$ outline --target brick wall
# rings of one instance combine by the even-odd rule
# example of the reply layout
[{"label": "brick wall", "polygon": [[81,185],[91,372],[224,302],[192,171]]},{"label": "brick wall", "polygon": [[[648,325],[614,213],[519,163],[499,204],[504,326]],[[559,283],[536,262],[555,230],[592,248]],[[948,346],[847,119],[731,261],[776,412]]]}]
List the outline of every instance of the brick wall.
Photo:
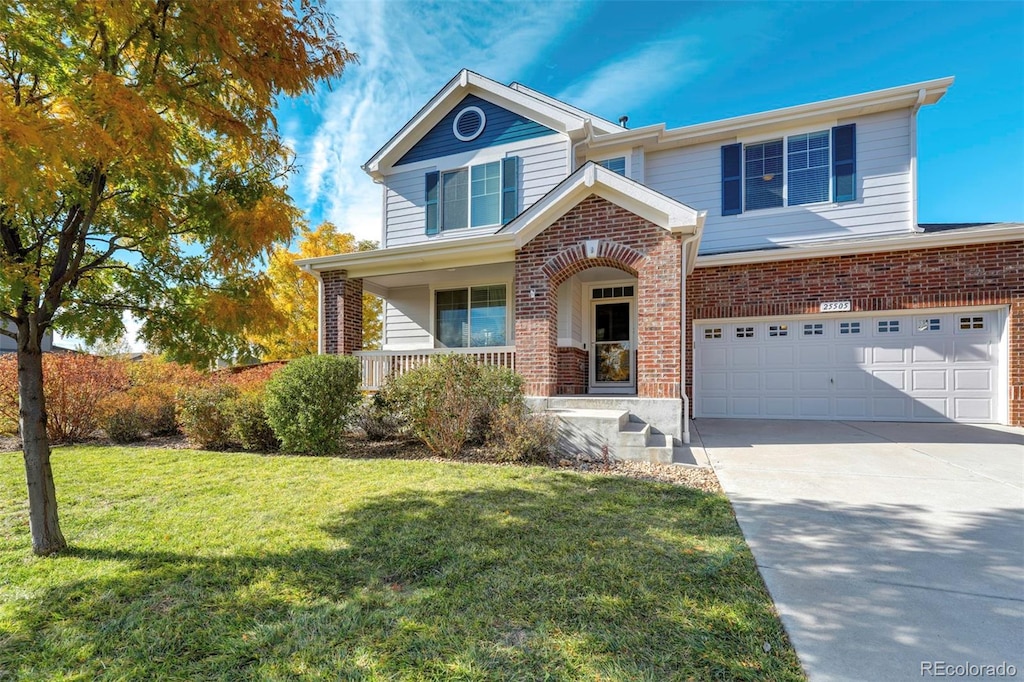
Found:
[{"label": "brick wall", "polygon": [[588,368],[589,356],[588,352],[576,347],[558,347],[557,352],[557,373],[556,394],[561,395],[577,395],[586,393],[588,385]]},{"label": "brick wall", "polygon": [[[805,314],[816,314],[821,300],[850,300],[854,311],[879,311],[997,304],[1009,306],[1009,423],[1024,426],[1024,242],[999,243],[948,247],[695,269],[687,281],[687,334],[694,319]],[[692,342],[687,345],[687,390],[692,397]]]},{"label": "brick wall", "polygon": [[324,318],[323,331],[323,352],[334,354],[349,354],[362,349],[362,302],[363,284],[361,279],[348,279],[343,271],[322,272]]},{"label": "brick wall", "polygon": [[[560,383],[557,346],[557,290],[559,285],[574,274],[593,267],[613,267],[637,277],[637,318],[638,322],[637,391],[639,396],[655,398],[678,397],[680,313],[679,295],[681,271],[680,238],[612,203],[592,194],[517,252],[515,264],[515,285],[517,369],[526,378],[526,390],[531,395],[546,396],[556,394]],[[591,239],[600,239],[598,258],[587,258],[583,243]]]}]

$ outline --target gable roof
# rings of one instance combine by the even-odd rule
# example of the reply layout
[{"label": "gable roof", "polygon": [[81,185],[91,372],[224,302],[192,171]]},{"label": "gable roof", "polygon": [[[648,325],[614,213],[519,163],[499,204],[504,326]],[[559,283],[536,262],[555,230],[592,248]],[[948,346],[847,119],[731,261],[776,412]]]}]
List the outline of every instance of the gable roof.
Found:
[{"label": "gable roof", "polygon": [[590,195],[596,195],[633,213],[668,231],[692,236],[686,244],[687,273],[693,270],[707,211],[698,211],[621,175],[589,162],[560,183],[508,224],[493,234],[480,234],[363,252],[346,253],[298,260],[296,265],[308,272],[346,270],[349,276],[361,278],[448,267],[452,265],[481,265],[511,261],[516,251],[534,238]]},{"label": "gable roof", "polygon": [[515,235],[514,244],[516,249],[523,247],[588,196],[595,195],[627,210],[670,232],[700,235],[707,211],[698,211],[646,186],[591,162],[587,162],[504,227],[498,232]]},{"label": "gable roof", "polygon": [[584,139],[592,127],[604,132],[617,126],[523,87],[506,86],[464,68],[436,94],[380,149],[361,168],[377,181],[405,154],[467,95],[473,94],[567,136],[574,142]]}]

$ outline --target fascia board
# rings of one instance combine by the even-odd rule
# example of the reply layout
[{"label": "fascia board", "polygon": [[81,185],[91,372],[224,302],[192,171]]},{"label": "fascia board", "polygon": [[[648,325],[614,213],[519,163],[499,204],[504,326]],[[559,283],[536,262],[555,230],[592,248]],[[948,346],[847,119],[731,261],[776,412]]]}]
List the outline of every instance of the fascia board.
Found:
[{"label": "fascia board", "polygon": [[373,251],[359,252],[298,260],[296,265],[308,272],[344,270],[350,278],[358,278],[406,273],[412,271],[435,269],[445,267],[479,265],[506,262],[514,258],[513,234],[495,234],[397,247]]},{"label": "fascia board", "polygon": [[376,180],[380,180],[385,171],[448,113],[456,101],[468,94],[482,95],[486,99],[513,112],[527,117],[558,132],[567,134],[574,139],[583,137],[583,118],[470,71],[464,70],[451,80],[408,122],[379,150],[361,168]]},{"label": "fascia board", "polygon": [[[955,81],[953,77],[939,79],[866,93],[736,117],[678,128],[657,130],[657,125],[628,131],[648,149],[668,148],[736,138],[761,132],[798,126],[814,121],[839,119],[904,108],[910,109],[916,105],[921,91],[926,91],[921,105],[935,104]],[[618,144],[634,138],[618,133],[593,139],[590,149]]]},{"label": "fascia board", "polygon": [[518,82],[513,82],[508,87],[546,103],[564,110],[579,117],[590,121],[593,128],[601,133],[611,133],[621,131],[622,127],[606,119],[601,118],[555,98],[530,88]]},{"label": "fascia board", "polygon": [[515,220],[508,233],[515,236],[515,247],[519,250],[589,195],[597,195],[667,230],[677,233],[694,233],[698,228],[699,212],[643,185],[589,162]]},{"label": "fascia board", "polygon": [[1006,224],[985,228],[966,229],[934,233],[909,233],[896,237],[883,238],[853,242],[845,241],[784,247],[775,249],[698,256],[697,267],[714,267],[850,255],[976,244],[1016,241],[1024,241],[1024,224]]}]

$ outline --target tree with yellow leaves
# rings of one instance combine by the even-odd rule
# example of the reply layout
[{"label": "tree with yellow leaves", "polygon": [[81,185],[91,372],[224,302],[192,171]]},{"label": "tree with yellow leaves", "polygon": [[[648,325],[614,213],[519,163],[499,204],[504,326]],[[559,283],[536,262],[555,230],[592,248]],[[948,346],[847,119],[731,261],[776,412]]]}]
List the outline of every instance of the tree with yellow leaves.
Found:
[{"label": "tree with yellow leaves", "polygon": [[339,76],[354,57],[336,35],[331,17],[316,0],[38,0],[0,3],[0,331],[17,341],[19,401],[33,552],[48,555],[66,547],[58,521],[43,394],[41,341],[50,328],[93,341],[123,334],[122,312],[128,310],[144,321],[139,336],[152,348],[168,350],[177,358],[200,361],[224,355],[231,343],[259,325],[276,323],[266,277],[254,265],[292,235],[299,217],[286,192],[285,182],[294,160],[278,134],[273,111],[281,97],[312,92],[317,84]]},{"label": "tree with yellow leaves", "polygon": [[[352,234],[338,232],[333,223],[325,222],[313,231],[306,227],[301,228],[297,244],[297,251],[291,251],[282,246],[274,250],[269,260],[267,276],[271,284],[270,298],[281,324],[251,336],[251,341],[264,349],[264,361],[288,359],[317,353],[318,313],[318,285],[314,277],[299,268],[295,261],[300,259],[375,249],[378,244],[371,240],[357,241]],[[379,348],[382,326],[382,299],[371,294],[363,293],[363,348]]]}]

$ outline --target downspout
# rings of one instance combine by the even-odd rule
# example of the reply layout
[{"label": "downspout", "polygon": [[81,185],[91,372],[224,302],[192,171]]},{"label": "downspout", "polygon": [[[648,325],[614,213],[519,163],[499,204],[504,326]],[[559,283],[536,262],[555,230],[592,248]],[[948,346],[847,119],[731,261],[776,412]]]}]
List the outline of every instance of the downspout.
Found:
[{"label": "downspout", "polygon": [[688,274],[687,251],[690,244],[695,241],[699,241],[702,234],[705,213],[701,212],[697,218],[697,225],[694,233],[681,240],[681,271],[680,294],[681,311],[680,328],[680,381],[679,385],[682,402],[682,418],[681,431],[683,444],[688,445],[691,441],[689,425],[690,401],[685,389],[687,369],[686,360],[687,341],[686,306],[686,282]]},{"label": "downspout", "polygon": [[925,231],[918,225],[918,206],[917,155],[917,115],[925,100],[927,92],[922,87],[918,92],[917,99],[912,109],[910,119],[910,166],[912,199],[911,205],[912,232],[921,232]]},{"label": "downspout", "polygon": [[569,160],[569,175],[576,170],[576,158],[577,148],[582,145],[590,143],[592,140],[592,125],[590,119],[584,119],[583,126],[585,134],[583,139],[571,146]]}]

